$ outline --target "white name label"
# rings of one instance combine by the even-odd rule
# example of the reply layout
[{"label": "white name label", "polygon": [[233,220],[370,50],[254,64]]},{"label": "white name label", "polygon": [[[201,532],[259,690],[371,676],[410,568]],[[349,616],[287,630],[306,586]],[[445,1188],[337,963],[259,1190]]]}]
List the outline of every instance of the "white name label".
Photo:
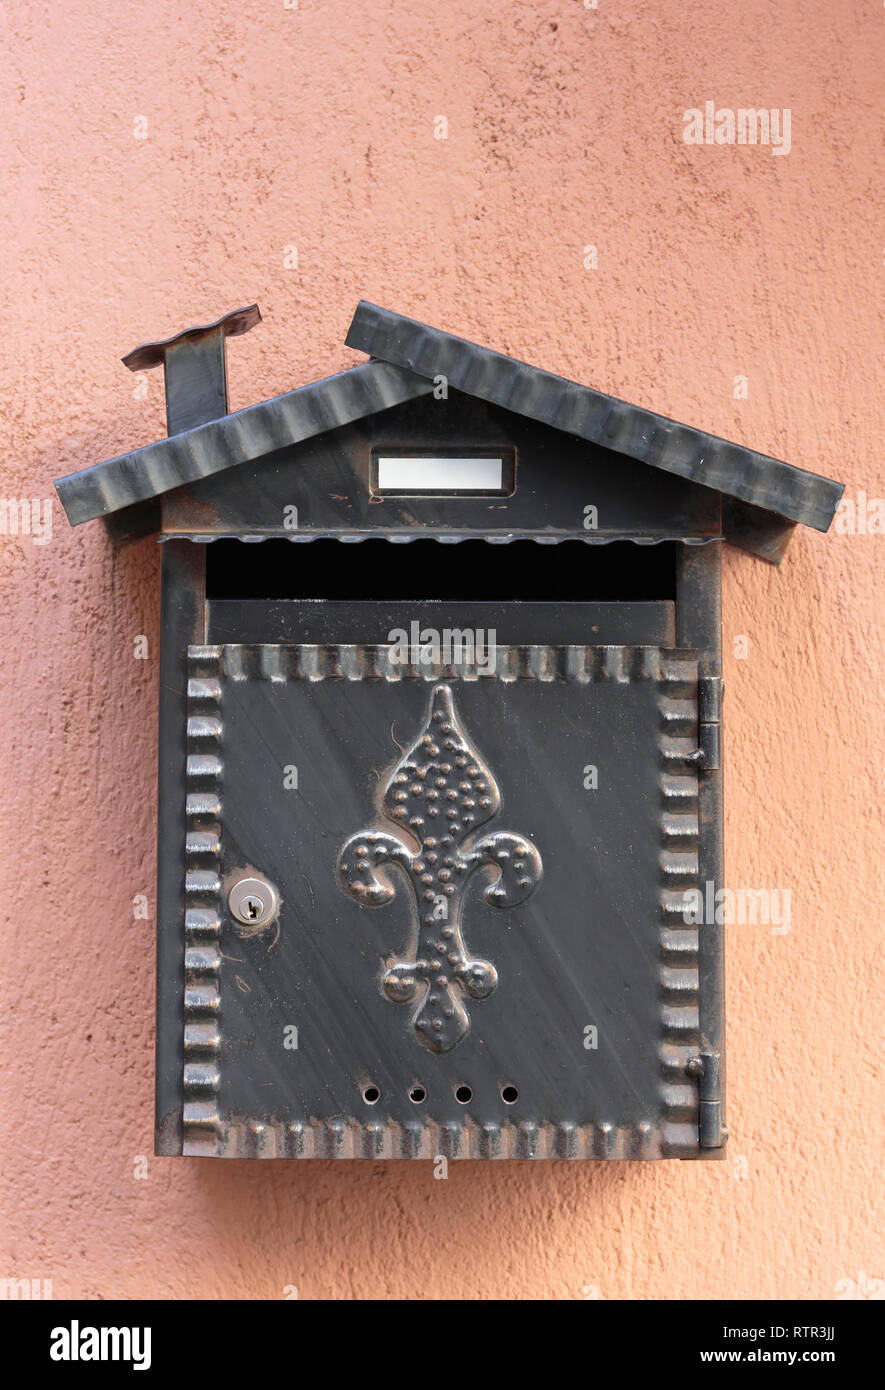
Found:
[{"label": "white name label", "polygon": [[503,459],[490,457],[378,457],[377,462],[377,491],[444,493],[462,491],[500,493],[503,489]]}]

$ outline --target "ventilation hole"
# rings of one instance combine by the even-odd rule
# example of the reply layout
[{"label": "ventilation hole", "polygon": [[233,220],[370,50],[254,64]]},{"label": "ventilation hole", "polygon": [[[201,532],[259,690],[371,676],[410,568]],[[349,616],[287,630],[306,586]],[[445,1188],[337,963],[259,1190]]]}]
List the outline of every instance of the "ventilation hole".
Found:
[{"label": "ventilation hole", "polygon": [[426,1091],[424,1087],[420,1085],[414,1085],[409,1092],[409,1100],[416,1104],[422,1103],[426,1098]]},{"label": "ventilation hole", "polygon": [[367,1086],[363,1092],[363,1099],[368,1104],[374,1104],[380,1099],[380,1090],[375,1086]]},{"label": "ventilation hole", "polygon": [[468,1104],[472,1098],[472,1089],[466,1085],[462,1085],[457,1088],[455,1092],[455,1097],[458,1102],[462,1104]]},{"label": "ventilation hole", "polygon": [[508,1104],[512,1104],[517,1101],[519,1094],[518,1089],[512,1085],[508,1085],[502,1088],[501,1094],[503,1101]]}]

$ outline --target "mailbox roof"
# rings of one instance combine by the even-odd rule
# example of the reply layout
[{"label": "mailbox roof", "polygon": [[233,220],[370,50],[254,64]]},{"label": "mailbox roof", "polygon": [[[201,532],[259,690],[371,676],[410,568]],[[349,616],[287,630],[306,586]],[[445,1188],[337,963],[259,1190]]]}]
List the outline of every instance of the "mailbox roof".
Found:
[{"label": "mailbox roof", "polygon": [[681,476],[779,516],[826,532],[845,485],[669,419],[380,307],[361,300],[346,339],[347,345],[427,378],[444,376],[449,386],[652,466]]},{"label": "mailbox roof", "polygon": [[55,481],[55,486],[72,525],[108,515],[159,496],[178,487],[366,417],[432,390],[432,383],[381,361],[361,364],[349,370],[174,435]]},{"label": "mailbox roof", "polygon": [[842,484],[669,419],[362,300],[358,306],[345,342],[367,353],[372,360],[341,373],[169,437],[57,480],[56,487],[71,524],[77,524],[146,502],[183,485],[361,419],[432,390],[442,376],[451,388],[720,492],[732,502],[725,536],[760,552],[784,548],[784,537],[797,522],[826,532],[844,488]]}]

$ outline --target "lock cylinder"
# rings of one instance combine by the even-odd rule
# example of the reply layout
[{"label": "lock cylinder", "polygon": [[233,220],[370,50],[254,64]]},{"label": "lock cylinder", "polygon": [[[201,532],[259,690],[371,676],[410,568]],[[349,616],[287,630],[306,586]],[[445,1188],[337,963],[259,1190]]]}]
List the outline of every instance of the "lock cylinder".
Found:
[{"label": "lock cylinder", "polygon": [[240,927],[250,929],[245,934],[262,930],[276,917],[280,903],[279,894],[275,887],[266,880],[256,877],[244,877],[233,884],[228,893],[228,904],[230,912]]}]

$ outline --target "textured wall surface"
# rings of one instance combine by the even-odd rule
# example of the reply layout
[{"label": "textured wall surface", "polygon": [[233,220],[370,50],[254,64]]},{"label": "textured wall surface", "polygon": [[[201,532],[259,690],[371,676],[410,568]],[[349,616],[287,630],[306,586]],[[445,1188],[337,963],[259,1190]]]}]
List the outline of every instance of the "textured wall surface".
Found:
[{"label": "textured wall surface", "polygon": [[[257,299],[266,323],[228,349],[233,409],[336,370],[357,359],[341,345],[357,298],[367,298],[845,482],[849,498],[884,496],[882,354],[885,10],[873,3],[749,0],[738,7],[628,0],[415,3],[411,0],[251,0],[122,6],[101,0],[4,5],[3,189],[2,497],[50,499],[52,479],[163,434],[162,374],[135,380],[118,361],[133,346]],[[728,937],[729,1159],[721,1164],[453,1164],[442,1182],[423,1164],[253,1164],[152,1158],[153,921],[133,920],[133,895],[153,895],[159,555],[151,539],[114,553],[99,524],[72,531],[55,503],[51,543],[0,535],[3,641],[2,1277],[52,1278],[55,1296],[278,1297],[295,1284],[302,1298],[635,1298],[868,1296],[885,1272],[881,1233],[881,812],[884,784],[880,534],[798,532],[782,570],[729,551],[724,572],[728,884],[792,890],[791,931],[734,925]],[[685,144],[682,112],[705,105],[790,109],[791,147]],[[149,660],[133,659],[136,635],[149,638]]]}]

